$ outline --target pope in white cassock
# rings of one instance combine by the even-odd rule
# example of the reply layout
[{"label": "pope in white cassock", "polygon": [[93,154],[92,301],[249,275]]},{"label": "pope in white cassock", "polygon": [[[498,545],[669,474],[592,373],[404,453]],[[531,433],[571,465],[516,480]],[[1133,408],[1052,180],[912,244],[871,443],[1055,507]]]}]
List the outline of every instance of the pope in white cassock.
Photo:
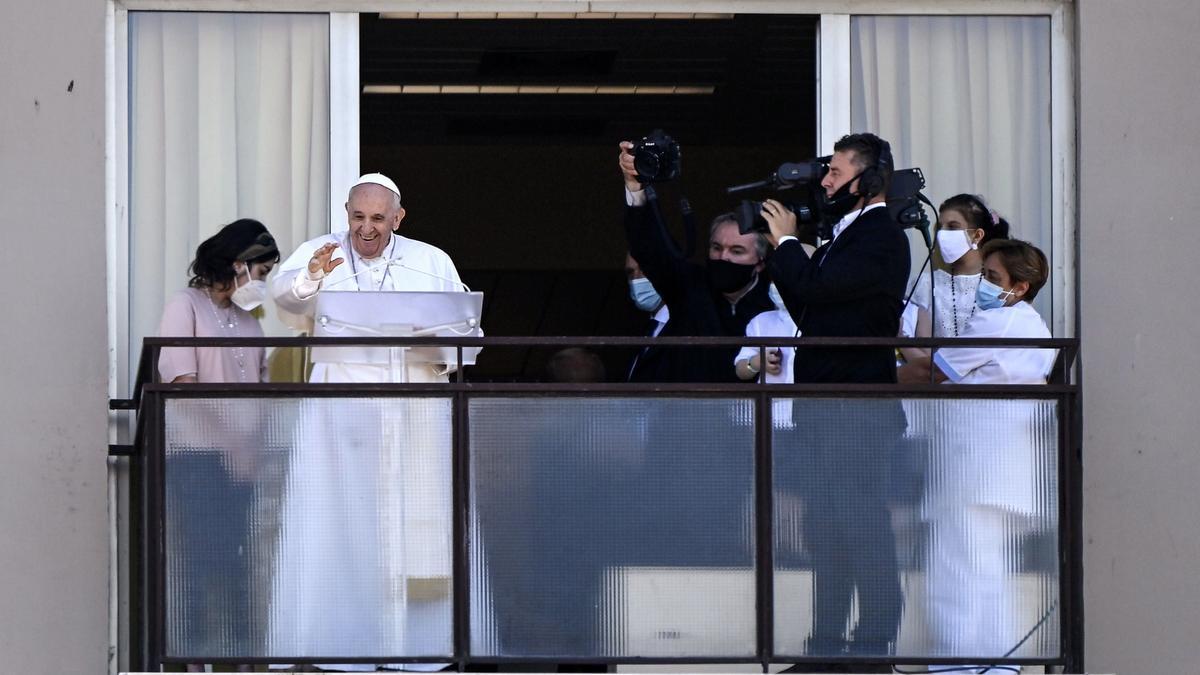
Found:
[{"label": "pope in white cassock", "polygon": [[[451,654],[451,410],[447,398],[315,398],[304,401],[284,491],[272,592],[269,646],[270,654],[303,657],[436,656]],[[280,311],[293,327],[311,332],[317,297],[323,291],[463,291],[453,261],[440,249],[395,233],[405,214],[396,185],[383,174],[366,174],[351,187],[346,206],[349,230],[321,236],[304,243],[281,265],[270,289]],[[310,382],[377,383],[395,380],[388,365],[315,363]],[[409,362],[407,382],[446,382],[450,366]],[[374,670],[374,664],[327,665],[342,670]],[[415,665],[408,669],[430,670],[434,667]]]}]

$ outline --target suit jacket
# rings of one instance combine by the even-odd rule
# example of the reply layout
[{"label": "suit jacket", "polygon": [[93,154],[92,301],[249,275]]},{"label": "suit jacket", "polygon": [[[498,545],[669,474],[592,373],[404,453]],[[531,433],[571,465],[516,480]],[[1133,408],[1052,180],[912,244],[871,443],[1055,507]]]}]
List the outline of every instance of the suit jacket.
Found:
[{"label": "suit jacket", "polygon": [[[659,336],[744,336],[746,324],[758,313],[774,309],[768,294],[769,280],[760,272],[756,285],[733,306],[722,294],[710,287],[704,266],[688,261],[679,250],[664,227],[656,203],[652,200],[644,206],[627,207],[625,223],[630,252],[669,308],[670,319]],[[672,348],[652,347],[648,355],[653,362],[643,370],[639,362],[633,381],[682,382],[737,382],[733,361],[738,348]]]},{"label": "suit jacket", "polygon": [[[646,347],[636,349],[630,368],[627,370],[629,382],[668,382],[673,381],[673,368],[670,349],[650,345]],[[659,325],[657,321],[651,320],[650,325],[644,333],[647,337],[651,336],[654,329]],[[658,333],[662,335],[670,324],[669,320]]]},{"label": "suit jacket", "polygon": [[[789,240],[778,247],[768,262],[768,269],[788,309],[805,337],[896,337],[910,265],[908,242],[901,229],[890,217],[886,208],[876,208],[862,214],[834,240],[820,247],[810,258],[796,240]],[[795,382],[896,382],[894,349],[806,348],[795,351]]]}]

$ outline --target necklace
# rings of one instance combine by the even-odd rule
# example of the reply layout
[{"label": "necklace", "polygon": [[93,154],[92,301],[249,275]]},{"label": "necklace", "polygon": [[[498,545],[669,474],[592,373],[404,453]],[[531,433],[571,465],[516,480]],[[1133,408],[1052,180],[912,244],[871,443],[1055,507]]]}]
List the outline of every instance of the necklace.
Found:
[{"label": "necklace", "polygon": [[[957,307],[956,275],[951,274],[952,308],[953,316],[953,330],[955,338],[959,336],[959,323]],[[974,316],[977,305],[972,303],[971,311],[968,317],[968,321]],[[982,273],[980,273],[979,277],[982,277]]]},{"label": "necklace", "polygon": [[[219,313],[217,304],[212,296],[211,289],[205,289],[213,316],[222,332],[228,333],[230,337],[240,337],[239,323],[236,308],[231,304],[223,319]],[[247,382],[245,363],[246,365],[245,349],[242,345],[231,348],[234,359],[239,371],[238,382],[243,383]]]},{"label": "necklace", "polygon": [[[368,267],[364,272],[368,271],[373,272],[381,264],[384,266],[384,274],[375,291],[382,291],[390,275],[391,264],[397,235],[393,235],[391,240],[380,257],[384,260],[380,263],[372,264],[363,258],[362,262]],[[352,276],[358,277],[357,265],[355,261],[357,254],[353,252],[352,246],[346,246],[351,252],[349,259]],[[356,282],[360,290],[371,290],[370,288],[362,289],[362,280],[358,279]]]}]

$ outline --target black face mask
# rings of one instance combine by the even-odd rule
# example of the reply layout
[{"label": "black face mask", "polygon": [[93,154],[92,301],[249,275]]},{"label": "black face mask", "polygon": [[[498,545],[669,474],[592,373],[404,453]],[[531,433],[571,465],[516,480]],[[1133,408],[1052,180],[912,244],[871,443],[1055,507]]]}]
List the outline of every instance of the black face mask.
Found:
[{"label": "black face mask", "polygon": [[850,193],[850,187],[859,178],[857,177],[847,182],[836,191],[832,197],[826,196],[824,192],[820,192],[819,210],[823,224],[831,228],[835,225],[855,207],[861,196],[859,193]]},{"label": "black face mask", "polygon": [[753,279],[756,273],[756,265],[739,264],[719,259],[708,259],[706,271],[711,287],[722,293],[733,293],[747,286]]}]

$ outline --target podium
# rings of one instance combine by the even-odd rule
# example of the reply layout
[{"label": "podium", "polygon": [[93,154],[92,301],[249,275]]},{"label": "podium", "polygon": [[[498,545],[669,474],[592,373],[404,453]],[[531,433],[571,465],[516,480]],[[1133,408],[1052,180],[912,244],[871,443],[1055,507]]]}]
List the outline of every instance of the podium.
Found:
[{"label": "podium", "polygon": [[[389,291],[367,292],[359,291],[323,291],[318,294],[314,315],[314,337],[481,337],[480,319],[482,312],[483,292]],[[457,364],[457,348],[442,346],[363,346],[345,347],[313,346],[311,356],[312,362],[385,366],[390,370],[392,382],[406,382],[408,363]],[[473,365],[481,348],[464,346],[462,365]]]}]

